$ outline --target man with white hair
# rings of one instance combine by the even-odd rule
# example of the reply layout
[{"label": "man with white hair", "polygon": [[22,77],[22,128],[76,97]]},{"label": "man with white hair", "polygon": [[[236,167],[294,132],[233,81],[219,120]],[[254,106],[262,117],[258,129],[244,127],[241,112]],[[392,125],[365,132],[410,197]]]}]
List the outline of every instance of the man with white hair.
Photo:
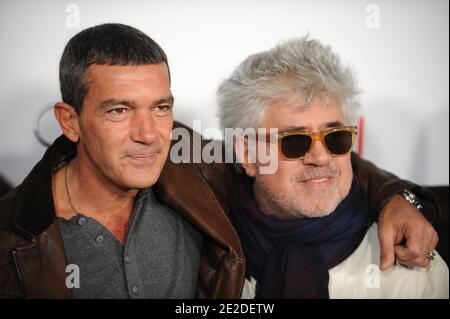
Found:
[{"label": "man with white hair", "polygon": [[[377,235],[378,228],[369,211],[369,202],[361,190],[360,182],[352,170],[351,151],[358,128],[353,125],[357,109],[359,90],[352,71],[341,64],[338,56],[320,42],[305,38],[289,41],[274,48],[248,57],[218,89],[221,123],[224,128],[252,128],[279,129],[270,141],[258,139],[258,146],[269,145],[270,152],[278,157],[278,168],[274,174],[261,174],[263,165],[248,136],[238,137],[234,144],[234,150],[245,173],[237,174],[230,209],[231,219],[239,234],[246,258],[246,280],[242,297],[247,298],[448,298],[448,267],[431,246],[427,257],[430,261],[428,268],[408,268],[398,264],[384,272],[380,272],[380,243]],[[395,249],[400,260],[406,248],[398,244]]]}]

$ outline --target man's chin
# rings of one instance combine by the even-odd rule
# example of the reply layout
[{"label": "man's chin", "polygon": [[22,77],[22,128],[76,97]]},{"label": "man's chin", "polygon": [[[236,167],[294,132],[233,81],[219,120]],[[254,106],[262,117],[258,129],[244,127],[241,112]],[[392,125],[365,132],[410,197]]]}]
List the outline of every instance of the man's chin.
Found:
[{"label": "man's chin", "polygon": [[331,214],[333,212],[331,211],[307,211],[302,213],[302,216],[308,218],[322,218],[327,216]]},{"label": "man's chin", "polygon": [[148,176],[144,178],[142,177],[144,176],[136,176],[135,178],[131,178],[128,176],[123,182],[124,188],[129,189],[143,189],[151,187],[157,182],[159,175],[155,176]]},{"label": "man's chin", "polygon": [[312,203],[307,207],[302,207],[301,211],[301,215],[305,217],[312,218],[320,218],[325,217],[329,215],[334,212],[338,204],[335,203],[338,201],[329,202],[325,202],[321,201],[323,202]]},{"label": "man's chin", "polygon": [[[122,171],[122,175],[123,184],[127,185],[131,189],[141,189],[148,188],[154,185],[157,181],[159,177],[162,170],[162,165],[159,163],[155,163],[150,167],[141,167],[137,168],[132,166],[125,167],[127,168]],[[125,175],[123,172],[126,172]]]}]

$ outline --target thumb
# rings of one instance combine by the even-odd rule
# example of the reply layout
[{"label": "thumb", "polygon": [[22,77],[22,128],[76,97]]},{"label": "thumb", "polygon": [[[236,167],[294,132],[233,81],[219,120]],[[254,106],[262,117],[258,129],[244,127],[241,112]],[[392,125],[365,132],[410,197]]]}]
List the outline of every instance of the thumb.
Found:
[{"label": "thumb", "polygon": [[395,233],[392,228],[388,228],[384,227],[385,228],[379,228],[380,252],[380,269],[383,271],[389,268],[394,265],[395,261],[395,251],[394,249]]}]

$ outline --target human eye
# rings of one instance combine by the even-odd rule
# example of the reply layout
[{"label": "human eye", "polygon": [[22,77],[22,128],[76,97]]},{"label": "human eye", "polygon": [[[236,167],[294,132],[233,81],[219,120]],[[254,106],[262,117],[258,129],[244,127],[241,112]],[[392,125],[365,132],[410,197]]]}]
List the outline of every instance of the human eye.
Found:
[{"label": "human eye", "polygon": [[119,107],[107,111],[106,114],[108,118],[115,121],[119,121],[123,119],[128,115],[129,111],[129,109],[123,107]]},{"label": "human eye", "polygon": [[163,105],[159,105],[155,106],[155,110],[159,116],[164,116],[168,114],[172,111],[172,105],[166,104],[161,104]]}]

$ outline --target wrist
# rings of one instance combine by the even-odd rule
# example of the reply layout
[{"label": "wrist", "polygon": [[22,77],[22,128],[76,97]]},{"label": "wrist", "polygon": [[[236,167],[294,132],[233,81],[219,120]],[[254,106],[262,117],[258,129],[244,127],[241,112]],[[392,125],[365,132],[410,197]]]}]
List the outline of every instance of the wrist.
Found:
[{"label": "wrist", "polygon": [[417,209],[417,210],[422,211],[423,207],[416,195],[414,193],[407,189],[404,189],[400,194],[406,201]]}]

